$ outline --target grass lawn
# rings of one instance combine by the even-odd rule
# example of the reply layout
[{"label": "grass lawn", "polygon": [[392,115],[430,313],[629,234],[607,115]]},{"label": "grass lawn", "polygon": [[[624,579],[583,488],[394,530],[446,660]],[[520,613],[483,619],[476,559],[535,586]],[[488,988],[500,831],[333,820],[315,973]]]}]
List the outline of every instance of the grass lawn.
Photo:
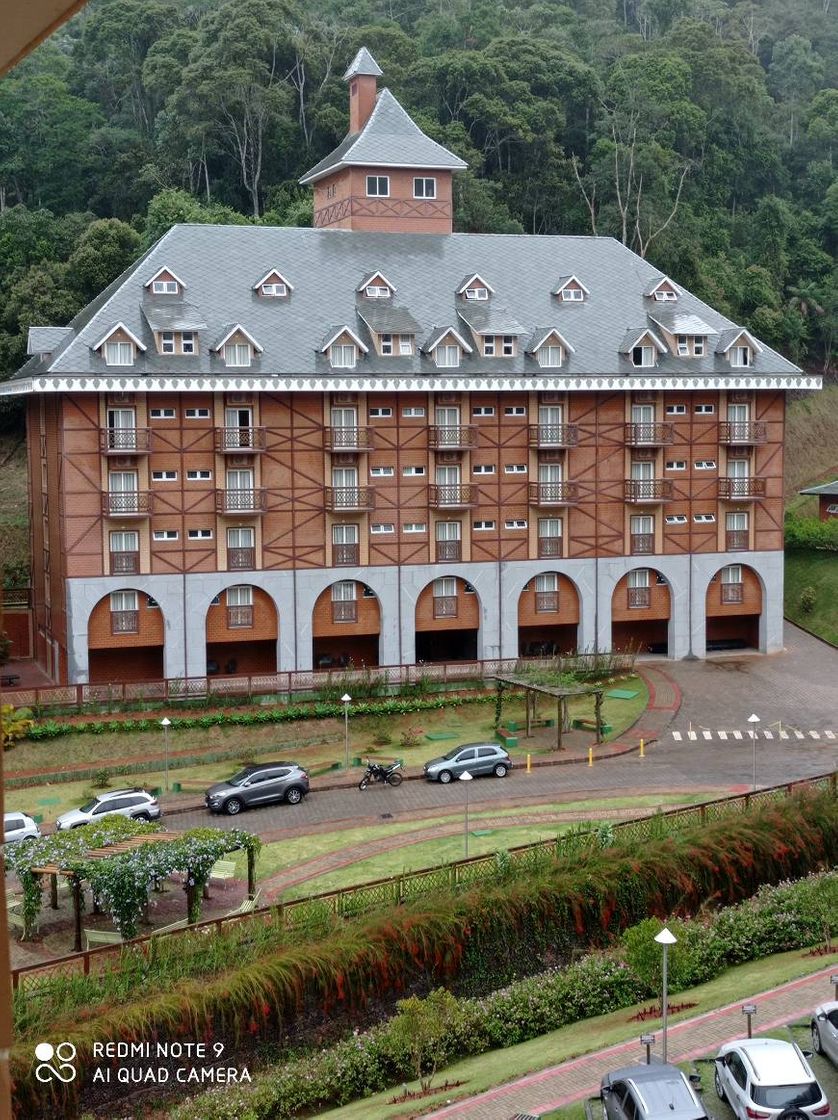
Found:
[{"label": "grass lawn", "polygon": [[[473,1096],[493,1087],[574,1058],[639,1036],[641,1026],[628,1020],[640,1008],[634,1007],[567,1026],[526,1043],[467,1059],[438,1072],[437,1080],[464,1081],[460,1088],[437,1093],[412,1104],[391,1104],[393,1089],[320,1115],[333,1120],[394,1120],[444,1105],[447,1101]],[[751,996],[782,983],[838,963],[838,951],[830,957],[804,958],[799,950],[733,968],[711,982],[678,995],[679,1001],[697,1003],[693,1009],[669,1016],[673,1023]],[[583,1114],[579,1112],[567,1114],[579,1120]],[[418,1087],[414,1081],[407,1086],[413,1090]],[[643,1056],[638,1044],[638,1061]]]},{"label": "grass lawn", "polygon": [[[785,558],[785,613],[789,618],[834,644],[838,644],[838,554],[831,552],[793,550],[787,552]],[[801,612],[799,605],[801,591],[808,586],[814,587],[817,597],[814,610],[808,614]]]}]

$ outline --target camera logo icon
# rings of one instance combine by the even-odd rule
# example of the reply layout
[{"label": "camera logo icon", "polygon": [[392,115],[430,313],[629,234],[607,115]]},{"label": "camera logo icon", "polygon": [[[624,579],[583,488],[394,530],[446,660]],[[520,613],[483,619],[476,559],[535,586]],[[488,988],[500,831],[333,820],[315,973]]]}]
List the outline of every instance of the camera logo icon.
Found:
[{"label": "camera logo icon", "polygon": [[71,1043],[66,1041],[54,1046],[48,1042],[43,1042],[36,1045],[35,1050],[35,1057],[38,1063],[35,1072],[36,1079],[42,1083],[48,1083],[55,1080],[68,1084],[76,1078],[77,1072],[74,1063],[77,1054],[76,1047]]}]

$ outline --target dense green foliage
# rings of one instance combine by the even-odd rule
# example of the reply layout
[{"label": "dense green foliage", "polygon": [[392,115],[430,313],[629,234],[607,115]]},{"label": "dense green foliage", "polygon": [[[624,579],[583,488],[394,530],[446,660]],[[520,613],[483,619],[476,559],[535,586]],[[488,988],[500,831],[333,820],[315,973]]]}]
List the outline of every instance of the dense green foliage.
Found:
[{"label": "dense green foliage", "polygon": [[[787,618],[838,647],[838,559],[834,551],[822,550],[795,549],[786,552],[785,564],[784,611]],[[810,611],[804,609],[805,602],[804,591],[808,595],[809,589],[814,589],[814,602]]]},{"label": "dense green foliage", "polygon": [[834,251],[838,230],[838,188],[834,152],[838,139],[838,32],[831,0],[416,0],[205,0],[96,0],[0,84],[0,373],[9,374],[22,362],[29,324],[63,324],[176,220],[310,224],[311,202],[296,180],[339,141],[347,129],[347,97],[340,73],[359,45],[368,44],[385,72],[385,81],[427,131],[469,161],[470,171],[456,177],[456,225],[459,230],[613,234],[791,357],[828,366],[838,325]]}]

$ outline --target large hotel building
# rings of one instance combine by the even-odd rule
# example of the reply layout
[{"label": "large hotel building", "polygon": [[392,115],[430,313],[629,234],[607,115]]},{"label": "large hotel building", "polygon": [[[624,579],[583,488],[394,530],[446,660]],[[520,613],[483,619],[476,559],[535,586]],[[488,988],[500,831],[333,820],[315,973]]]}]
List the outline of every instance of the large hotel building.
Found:
[{"label": "large hotel building", "polygon": [[0,391],[27,395],[31,500],[35,657],[56,682],[81,683],[401,664],[633,647],[680,658],[727,646],[773,651],[782,645],[784,408],[787,389],[820,387],[790,362],[610,237],[453,234],[452,178],[465,164],[422,132],[387,89],[377,90],[378,66],[363,48],[349,67],[350,133],[302,182],[314,191],[314,229],[176,225],[66,327],[32,327],[29,361]]}]

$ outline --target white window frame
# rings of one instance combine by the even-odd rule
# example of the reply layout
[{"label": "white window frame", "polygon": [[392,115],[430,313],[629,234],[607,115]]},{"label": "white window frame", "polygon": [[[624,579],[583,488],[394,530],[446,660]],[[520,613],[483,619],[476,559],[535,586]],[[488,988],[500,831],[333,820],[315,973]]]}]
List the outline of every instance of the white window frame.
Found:
[{"label": "white window frame", "polygon": [[489,293],[487,288],[483,286],[478,287],[470,287],[465,289],[464,296],[467,301],[487,301],[489,297]]},{"label": "white window frame", "polygon": [[274,282],[272,283],[262,283],[260,290],[262,295],[271,298],[284,298],[287,294],[287,285],[282,282]]},{"label": "white window frame", "polygon": [[178,294],[180,288],[176,280],[165,280],[155,279],[152,283],[152,294]]},{"label": "white window frame", "polygon": [[717,464],[715,460],[707,460],[698,460],[694,461],[694,470],[717,470]]},{"label": "white window frame", "polygon": [[474,531],[493,531],[496,527],[496,522],[493,520],[479,520],[474,522],[472,527]]},{"label": "white window frame", "polygon": [[504,409],[504,416],[512,416],[519,417],[527,415],[527,406],[516,405],[514,406],[506,406]]},{"label": "white window frame", "polygon": [[654,294],[655,301],[660,302],[676,302],[678,298],[676,291],[664,289],[659,289]]},{"label": "white window frame", "polygon": [[402,534],[423,534],[427,532],[427,523],[405,523],[402,527]]},{"label": "white window frame", "polygon": [[528,469],[527,464],[504,464],[504,474],[523,474],[528,473]]},{"label": "white window frame", "polygon": [[694,523],[701,524],[712,524],[716,522],[716,515],[713,513],[700,513],[693,516]]},{"label": "white window frame", "polygon": [[162,420],[171,419],[176,419],[176,408],[160,407],[162,408],[153,408],[149,410],[149,415],[150,419],[158,419]]},{"label": "white window frame", "polygon": [[665,524],[684,524],[688,523],[688,518],[686,514],[675,514],[671,515],[666,515],[665,520]]},{"label": "white window frame", "polygon": [[170,529],[156,529],[152,531],[152,540],[156,542],[171,541],[177,541],[179,538],[179,531]]},{"label": "white window frame", "polygon": [[693,338],[693,355],[697,357],[701,357],[705,355],[706,338],[702,336],[698,336]]},{"label": "white window frame", "polygon": [[475,417],[487,417],[496,415],[494,406],[475,406],[472,410],[472,415]]},{"label": "white window frame", "polygon": [[118,531],[111,531],[109,534],[109,550],[112,552],[139,552],[139,535],[138,531],[123,530]]},{"label": "white window frame", "polygon": [[515,335],[501,335],[501,352],[502,356],[507,357],[515,356]]},{"label": "white window frame", "polygon": [[[631,357],[632,365],[636,368],[643,368],[654,367],[656,355],[655,347],[650,345],[643,345],[632,347]],[[638,351],[640,351],[640,356],[641,360],[639,362],[635,360]]]},{"label": "white window frame", "polygon": [[187,470],[186,475],[187,481],[212,481],[213,473],[211,469],[203,468],[195,469]]},{"label": "white window frame", "polygon": [[228,607],[253,607],[253,589],[252,585],[235,585],[227,588],[225,593],[226,603]]},{"label": "white window frame", "polygon": [[372,299],[389,299],[392,295],[391,289],[386,285],[380,285],[370,284],[365,287],[365,297]]},{"label": "white window frame", "polygon": [[665,470],[670,471],[682,471],[687,469],[687,462],[684,460],[673,460],[665,462]]},{"label": "white window frame", "polygon": [[402,418],[424,418],[426,414],[425,407],[423,406],[408,406],[403,408],[402,413]]},{"label": "white window frame", "polygon": [[171,355],[175,353],[175,346],[176,336],[174,331],[161,331],[161,353]]},{"label": "white window frame", "polygon": [[494,475],[496,472],[496,468],[494,464],[475,464],[472,468],[472,473],[480,475]]},{"label": "white window frame", "polygon": [[369,419],[380,419],[392,417],[392,407],[380,407],[376,406],[369,409],[368,412]]},{"label": "white window frame", "polygon": [[336,343],[329,346],[329,357],[330,365],[334,368],[352,369],[356,367],[357,361],[357,346],[353,343],[338,344]]},{"label": "white window frame", "polygon": [[132,366],[134,363],[135,351],[135,347],[133,343],[129,341],[106,341],[103,346],[105,362],[107,366]]},{"label": "white window frame", "polygon": [[702,415],[710,415],[715,414],[715,404],[696,404],[694,407],[695,414]]},{"label": "white window frame", "polygon": [[390,180],[389,176],[383,175],[366,175],[366,196],[371,197],[386,198],[390,196]]},{"label": "white window frame", "polygon": [[[435,200],[437,196],[436,189],[436,177],[414,177],[413,182],[413,195],[414,199],[426,199]],[[430,193],[428,190],[430,184]]]},{"label": "white window frame", "polygon": [[384,356],[392,356],[394,352],[394,336],[391,334],[381,334],[381,354]]},{"label": "white window frame", "polygon": [[685,415],[687,410],[686,404],[670,404],[665,406],[665,415]]},{"label": "white window frame", "polygon": [[371,466],[369,471],[370,477],[374,477],[378,478],[383,477],[394,477],[395,473],[395,468],[392,466]]},{"label": "white window frame", "polygon": [[178,477],[178,470],[165,469],[167,470],[153,470],[151,473],[152,482],[170,482],[177,481]]},{"label": "white window frame", "polygon": [[110,612],[115,613],[133,611],[138,611],[138,594],[135,590],[127,589],[122,589],[110,593]]},{"label": "white window frame", "polygon": [[185,411],[185,419],[209,419],[211,414],[209,408],[187,408]]},{"label": "white window frame", "polygon": [[682,357],[686,357],[690,355],[689,337],[685,335],[677,335],[676,338],[678,356]]},{"label": "white window frame", "polygon": [[213,540],[213,529],[187,529],[187,539],[192,540]]},{"label": "white window frame", "polygon": [[433,580],[432,587],[432,598],[454,598],[457,594],[457,586],[456,577],[439,577]]},{"label": "white window frame", "polygon": [[740,585],[744,582],[742,565],[737,564],[725,566],[721,569],[720,576],[721,583],[726,584],[733,584]]},{"label": "white window frame", "polygon": [[426,475],[426,465],[408,465],[403,467],[402,473],[403,477],[421,477]]},{"label": "white window frame", "polygon": [[250,344],[246,342],[237,343],[229,342],[224,344],[224,359],[226,367],[235,368],[245,368],[251,366],[252,354],[252,348]]},{"label": "white window frame", "polygon": [[395,531],[394,523],[374,523],[370,525],[370,535],[380,535],[393,534]]},{"label": "white window frame", "polygon": [[408,334],[408,335],[401,334],[397,336],[398,338],[398,352],[399,356],[412,356],[414,352],[413,343],[413,336]]},{"label": "white window frame", "polygon": [[731,348],[730,365],[735,368],[748,368],[753,365],[751,349],[748,345],[743,346],[737,345]]},{"label": "white window frame", "polygon": [[496,336],[489,335],[483,337],[483,357],[494,357],[496,352]]},{"label": "white window frame", "polygon": [[528,523],[527,519],[507,519],[504,524],[505,529],[510,530],[526,530],[528,527]]},{"label": "white window frame", "polygon": [[585,294],[581,287],[566,287],[562,289],[561,298],[563,302],[579,302],[584,301]]},{"label": "white window frame", "polygon": [[563,364],[563,347],[557,343],[541,345],[536,352],[536,356],[539,366],[543,368],[560,368]]},{"label": "white window frame", "polygon": [[436,347],[434,353],[435,359],[435,363],[438,368],[456,368],[460,366],[461,349],[459,345],[455,343],[441,344]]}]

